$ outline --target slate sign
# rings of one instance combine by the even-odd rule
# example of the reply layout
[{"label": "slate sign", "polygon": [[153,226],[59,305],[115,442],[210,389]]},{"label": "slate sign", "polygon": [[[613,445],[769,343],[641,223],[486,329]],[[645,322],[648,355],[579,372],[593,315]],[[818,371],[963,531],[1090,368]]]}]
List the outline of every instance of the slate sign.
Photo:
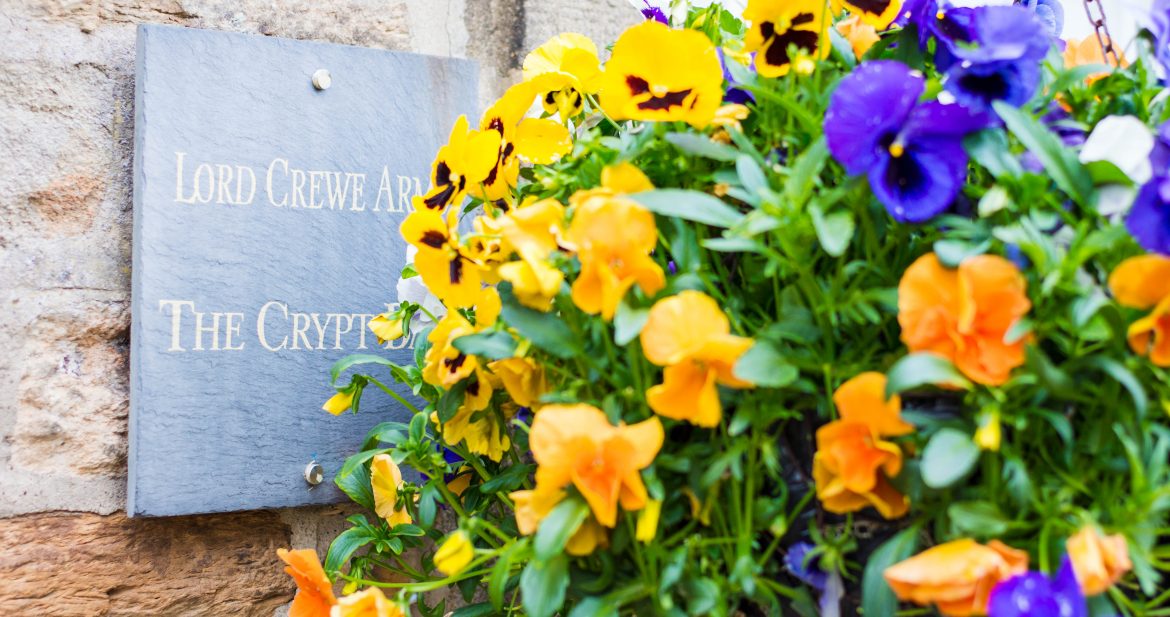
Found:
[{"label": "slate sign", "polygon": [[[138,29],[135,138],[131,388],[128,512],[132,515],[172,515],[337,502],[345,498],[330,480],[372,425],[409,414],[376,388],[368,388],[360,414],[334,417],[319,408],[328,395],[328,369],[335,360],[353,353],[382,353],[399,362],[409,362],[413,341],[399,341],[394,349],[380,349],[365,323],[397,301],[395,287],[407,251],[396,230],[410,208],[410,197],[427,189],[430,163],[459,113],[474,114],[477,70],[473,62],[345,46],[151,25]],[[303,471],[314,458],[324,467],[327,481],[310,490]],[[324,86],[319,70],[327,71],[332,84]]]}]

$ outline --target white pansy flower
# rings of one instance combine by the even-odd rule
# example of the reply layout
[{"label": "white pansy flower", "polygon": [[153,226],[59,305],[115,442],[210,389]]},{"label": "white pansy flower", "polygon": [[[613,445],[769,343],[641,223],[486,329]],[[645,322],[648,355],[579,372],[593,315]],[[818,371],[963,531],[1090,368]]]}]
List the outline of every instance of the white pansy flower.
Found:
[{"label": "white pansy flower", "polygon": [[[1099,122],[1087,139],[1080,154],[1080,161],[1085,164],[1101,161],[1112,163],[1138,186],[1148,182],[1152,176],[1152,168],[1149,157],[1155,143],[1154,135],[1143,122],[1134,116],[1109,116]],[[1136,194],[1136,188],[1110,184],[1099,189],[1098,211],[1105,216],[1118,215],[1128,210]]]},{"label": "white pansy flower", "polygon": [[[446,314],[446,309],[441,300],[428,290],[420,276],[415,276],[398,280],[396,287],[398,302],[410,302],[421,305],[425,310],[430,312],[437,319],[441,319]],[[406,259],[408,263],[413,263],[417,250],[413,245],[407,245]],[[415,319],[423,324],[432,322],[430,317],[420,310],[415,315]]]}]

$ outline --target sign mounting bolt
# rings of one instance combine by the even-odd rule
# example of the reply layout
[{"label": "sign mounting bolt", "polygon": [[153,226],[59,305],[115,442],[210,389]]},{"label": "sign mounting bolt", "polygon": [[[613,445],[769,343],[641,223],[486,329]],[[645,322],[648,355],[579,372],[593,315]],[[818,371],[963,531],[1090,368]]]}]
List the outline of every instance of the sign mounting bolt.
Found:
[{"label": "sign mounting bolt", "polygon": [[305,481],[312,486],[318,486],[324,479],[324,469],[315,459],[306,465],[303,474]]},{"label": "sign mounting bolt", "polygon": [[326,69],[321,68],[315,71],[312,75],[312,83],[315,88],[320,91],[327,90],[331,85],[331,73]]}]

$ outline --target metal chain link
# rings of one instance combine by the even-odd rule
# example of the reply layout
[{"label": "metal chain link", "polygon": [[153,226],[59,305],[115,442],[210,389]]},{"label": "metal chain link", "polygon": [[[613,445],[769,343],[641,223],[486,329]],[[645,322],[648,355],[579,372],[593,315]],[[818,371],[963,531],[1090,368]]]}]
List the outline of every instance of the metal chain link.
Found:
[{"label": "metal chain link", "polygon": [[[1094,28],[1097,39],[1101,49],[1104,61],[1120,68],[1121,61],[1118,53],[1113,44],[1113,39],[1109,31],[1104,7],[1101,0],[1083,0],[1083,4],[1090,23]],[[1096,17],[1094,14],[1095,7]]]}]

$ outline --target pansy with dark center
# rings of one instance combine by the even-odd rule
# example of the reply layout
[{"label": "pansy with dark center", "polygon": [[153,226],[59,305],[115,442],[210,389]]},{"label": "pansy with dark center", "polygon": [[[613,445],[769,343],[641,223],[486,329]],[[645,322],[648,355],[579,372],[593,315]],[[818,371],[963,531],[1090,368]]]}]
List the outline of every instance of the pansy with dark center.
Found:
[{"label": "pansy with dark center", "polygon": [[1013,577],[998,584],[991,592],[988,608],[988,617],[1088,617],[1089,613],[1084,595],[1078,582],[1070,559],[1066,555],[1057,574],[1051,578],[1040,572],[1030,572]]},{"label": "pansy with dark center", "polygon": [[750,26],[745,38],[745,50],[756,52],[755,66],[759,74],[766,77],[775,77],[787,74],[793,61],[789,50],[794,48],[814,58],[826,58],[829,51],[826,30],[828,20],[825,9],[825,2],[818,0],[750,0],[743,16]]},{"label": "pansy with dark center", "polygon": [[903,4],[902,0],[835,0],[833,5],[836,12],[838,2],[846,7],[854,14],[859,16],[862,22],[870,25],[879,30],[885,30],[898,16]]},{"label": "pansy with dark center", "polygon": [[1021,6],[987,6],[972,10],[970,31],[974,44],[959,44],[949,49],[956,59],[947,72],[945,87],[960,102],[977,111],[989,110],[993,101],[1003,101],[1015,106],[1021,105],[1030,99],[1038,88],[1041,76],[1041,63],[1051,47],[1053,40],[1044,25],[1033,11]]},{"label": "pansy with dark center", "polygon": [[1170,255],[1170,122],[1165,122],[1159,129],[1156,144],[1150,155],[1150,160],[1154,175],[1146,184],[1141,187],[1126,219],[1126,227],[1142,247],[1149,251]]},{"label": "pansy with dark center", "polygon": [[488,131],[470,130],[466,117],[460,116],[452,129],[447,144],[441,147],[432,166],[431,187],[419,202],[424,208],[434,211],[441,211],[449,204],[461,201],[468,190],[484,181],[494,168],[501,142],[500,134]]},{"label": "pansy with dark center", "polygon": [[652,121],[685,121],[696,127],[704,127],[710,123],[723,99],[722,71],[716,49],[707,36],[697,30],[673,30],[655,21],[646,21],[629,29],[618,39],[600,81],[600,105],[610,118]]},{"label": "pansy with dark center", "polygon": [[874,194],[896,220],[907,222],[923,222],[943,212],[954,200],[966,176],[968,157],[961,142],[966,135],[986,126],[986,118],[959,105],[918,101],[925,90],[925,81],[922,75],[895,60],[865,62],[837,86],[825,118],[825,133],[829,150],[850,174],[868,176]]}]

